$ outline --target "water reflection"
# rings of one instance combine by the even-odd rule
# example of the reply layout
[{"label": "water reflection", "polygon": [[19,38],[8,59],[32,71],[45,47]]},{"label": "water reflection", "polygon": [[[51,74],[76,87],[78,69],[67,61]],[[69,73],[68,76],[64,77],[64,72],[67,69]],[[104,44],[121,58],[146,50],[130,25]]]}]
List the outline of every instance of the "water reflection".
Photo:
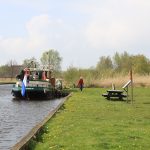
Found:
[{"label": "water reflection", "polygon": [[54,110],[57,105],[61,102],[61,99],[40,101],[22,100],[13,100],[13,98],[11,94],[11,91],[12,85],[0,85],[0,150],[7,150],[9,149],[31,130],[36,124],[43,120],[43,119],[50,111]]}]

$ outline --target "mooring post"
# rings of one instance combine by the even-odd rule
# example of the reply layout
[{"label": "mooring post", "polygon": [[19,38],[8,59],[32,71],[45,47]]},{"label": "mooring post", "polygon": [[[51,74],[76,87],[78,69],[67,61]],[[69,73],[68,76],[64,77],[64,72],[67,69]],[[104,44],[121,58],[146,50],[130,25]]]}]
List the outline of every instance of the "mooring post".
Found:
[{"label": "mooring post", "polygon": [[131,67],[130,74],[131,86],[131,102],[133,105],[133,80],[132,69]]}]

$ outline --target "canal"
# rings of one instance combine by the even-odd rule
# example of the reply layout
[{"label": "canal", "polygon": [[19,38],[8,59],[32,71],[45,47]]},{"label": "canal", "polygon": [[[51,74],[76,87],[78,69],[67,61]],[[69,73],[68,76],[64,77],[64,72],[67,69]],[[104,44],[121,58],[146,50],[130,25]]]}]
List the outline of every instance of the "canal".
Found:
[{"label": "canal", "polygon": [[24,100],[14,100],[12,95],[11,94],[12,85],[0,85],[0,150],[10,150],[12,146],[13,146],[23,138],[33,127],[44,119],[44,117],[48,115],[50,111],[54,110],[60,103],[63,99],[47,100],[38,101]]}]

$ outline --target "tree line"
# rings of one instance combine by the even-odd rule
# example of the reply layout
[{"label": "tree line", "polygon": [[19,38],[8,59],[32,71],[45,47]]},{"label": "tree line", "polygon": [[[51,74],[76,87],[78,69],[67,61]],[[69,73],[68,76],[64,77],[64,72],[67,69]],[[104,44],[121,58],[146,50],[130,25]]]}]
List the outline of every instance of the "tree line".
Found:
[{"label": "tree line", "polygon": [[68,71],[63,72],[63,75],[66,81],[67,81],[71,84],[76,82],[80,76],[83,76],[85,78],[86,82],[86,84],[92,86],[93,81],[98,81],[105,78],[113,78],[118,76],[122,76],[123,77],[129,74],[129,72],[132,68],[132,72],[135,74],[144,75],[149,75],[150,73],[150,59],[149,59],[145,56],[141,54],[135,55],[131,55],[125,51],[122,53],[120,53],[116,52],[113,57],[107,56],[101,56],[98,61],[96,65],[96,66],[86,69],[82,69],[71,66],[66,70]]},{"label": "tree line", "polygon": [[80,76],[83,76],[86,80],[87,83],[92,83],[93,80],[96,80],[109,77],[114,77],[118,75],[122,75],[124,76],[128,74],[131,67],[134,74],[145,75],[149,75],[150,71],[150,59],[145,56],[141,54],[135,55],[131,55],[125,51],[121,53],[116,52],[112,57],[108,56],[101,56],[95,66],[85,69],[78,68],[70,65],[66,71],[61,71],[61,65],[62,59],[59,54],[57,50],[53,50],[44,51],[41,57],[40,62],[36,60],[37,59],[33,57],[28,59],[25,59],[21,65],[17,65],[16,61],[12,61],[12,59],[8,64],[1,66],[0,67],[0,77],[14,77],[18,73],[18,69],[22,69],[20,68],[25,66],[30,67],[37,67],[41,65],[46,66],[53,66],[54,74],[56,77],[60,77],[64,79],[66,81],[71,84],[73,84],[78,80]]},{"label": "tree line", "polygon": [[132,69],[135,74],[148,75],[149,75],[150,71],[150,60],[145,56],[140,54],[136,55],[129,55],[126,51],[124,52],[119,54],[117,51],[114,56],[111,59],[109,56],[105,57],[105,56],[100,57],[100,58],[97,64],[96,69],[98,71],[105,74],[106,73],[110,73],[108,74],[115,73],[121,73],[126,74],[132,67]]},{"label": "tree line", "polygon": [[16,77],[17,74],[19,74],[19,72],[23,69],[27,67],[28,68],[38,68],[53,69],[54,71],[54,73],[60,72],[61,68],[61,65],[62,59],[59,54],[57,50],[51,49],[50,50],[43,52],[42,56],[41,57],[39,62],[35,57],[33,57],[26,59],[23,60],[22,64],[17,64],[16,60],[11,60],[7,63],[4,65],[0,66],[0,78],[12,78]]}]

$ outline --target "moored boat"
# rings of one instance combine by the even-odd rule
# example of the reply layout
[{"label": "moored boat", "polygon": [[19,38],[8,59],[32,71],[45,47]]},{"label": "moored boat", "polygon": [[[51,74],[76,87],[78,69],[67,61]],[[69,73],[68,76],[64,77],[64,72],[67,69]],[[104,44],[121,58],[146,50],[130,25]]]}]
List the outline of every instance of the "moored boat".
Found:
[{"label": "moored boat", "polygon": [[55,78],[51,78],[50,76],[51,72],[49,72],[49,70],[44,69],[28,68],[24,68],[26,69],[22,70],[20,74],[16,76],[17,81],[15,85],[14,84],[12,90],[12,94],[15,98],[24,99],[51,99],[63,96],[65,96],[65,95],[62,91],[62,82],[59,80],[55,80]]}]

